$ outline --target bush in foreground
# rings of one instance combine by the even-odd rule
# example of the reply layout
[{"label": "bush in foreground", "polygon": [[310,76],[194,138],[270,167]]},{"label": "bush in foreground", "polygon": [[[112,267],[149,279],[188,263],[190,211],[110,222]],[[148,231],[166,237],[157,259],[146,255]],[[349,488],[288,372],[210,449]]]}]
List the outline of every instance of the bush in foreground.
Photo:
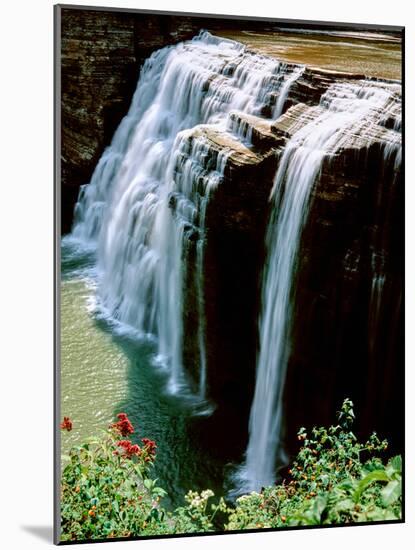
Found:
[{"label": "bush in foreground", "polygon": [[353,403],[346,398],[338,415],[338,425],[327,428],[313,428],[309,436],[303,427],[297,434],[302,446],[289,472],[291,479],[273,487],[264,488],[261,492],[240,497],[237,501],[235,509],[230,513],[227,529],[233,530],[307,525],[340,524],[376,521],[397,520],[401,519],[402,472],[401,456],[395,456],[385,466],[378,455],[387,448],[386,440],[380,441],[375,432],[364,445],[359,443],[350,428],[354,420]]},{"label": "bush in foreground", "polygon": [[[365,444],[359,443],[351,430],[354,417],[352,402],[346,398],[338,415],[338,425],[313,429],[310,435],[302,428],[297,435],[302,445],[290,472],[290,478],[277,485],[238,498],[233,505],[226,504],[222,497],[217,503],[213,502],[213,492],[208,489],[199,493],[191,490],[186,496],[184,505],[170,513],[162,507],[162,498],[167,494],[151,476],[156,453],[156,444],[144,437],[139,445],[128,439],[134,429],[126,414],[120,413],[117,420],[101,438],[89,440],[71,450],[62,473],[61,502],[61,540],[78,540],[168,534],[193,533],[220,530],[236,530],[324,524],[339,524],[400,519],[402,494],[401,457],[395,457],[384,464],[379,456],[387,447],[387,441],[380,441],[375,432]],[[61,424],[62,429],[72,428],[72,421]]]},{"label": "bush in foreground", "polygon": [[[213,493],[210,489],[200,493],[190,491],[186,497],[186,505],[177,509],[173,513],[165,511],[160,504],[160,499],[166,495],[166,491],[157,485],[157,480],[150,477],[156,454],[156,443],[144,437],[139,445],[126,438],[135,432],[132,424],[125,413],[119,413],[117,422],[111,425],[101,438],[91,438],[81,445],[73,447],[68,455],[62,458],[67,464],[63,467],[61,489],[61,540],[78,540],[181,533],[198,532],[213,530],[212,520],[218,510],[226,510],[226,506],[222,498],[218,505],[208,502]],[[72,423],[68,417],[61,425],[62,430],[72,429]]]}]

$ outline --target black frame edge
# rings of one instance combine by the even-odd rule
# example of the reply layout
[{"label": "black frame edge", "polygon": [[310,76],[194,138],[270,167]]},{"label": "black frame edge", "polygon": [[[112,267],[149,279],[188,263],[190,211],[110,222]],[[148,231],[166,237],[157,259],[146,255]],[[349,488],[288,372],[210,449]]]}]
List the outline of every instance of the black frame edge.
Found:
[{"label": "black frame edge", "polygon": [[53,513],[53,543],[56,545],[60,544],[60,485],[61,481],[60,448],[61,444],[59,427],[60,417],[60,316],[61,312],[60,303],[60,269],[61,199],[61,70],[61,5],[53,5],[53,32],[54,64],[53,68],[54,98],[53,126],[54,130],[54,150],[53,154],[54,160],[53,202],[54,206],[54,240],[53,244],[54,270],[54,310],[53,314],[54,324],[54,348],[53,352],[54,358],[54,398],[53,411],[54,433],[54,463],[53,482],[54,486]]}]

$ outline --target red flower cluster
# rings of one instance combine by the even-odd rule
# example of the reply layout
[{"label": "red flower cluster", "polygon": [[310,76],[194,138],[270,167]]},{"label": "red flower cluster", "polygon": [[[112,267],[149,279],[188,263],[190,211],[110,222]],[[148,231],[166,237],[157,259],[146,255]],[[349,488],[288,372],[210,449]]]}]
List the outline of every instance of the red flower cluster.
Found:
[{"label": "red flower cluster", "polygon": [[125,413],[120,413],[116,416],[119,420],[118,422],[111,424],[111,426],[110,427],[114,429],[120,433],[124,437],[135,432],[133,426]]},{"label": "red flower cluster", "polygon": [[70,418],[68,417],[64,417],[64,419],[62,423],[60,424],[60,428],[63,430],[67,430],[68,432],[72,430],[73,424]]},{"label": "red flower cluster", "polygon": [[157,447],[155,442],[154,441],[147,438],[142,438],[141,440],[143,443],[145,447],[145,449],[148,453],[150,455],[155,455],[156,451],[155,452],[156,447]]},{"label": "red flower cluster", "polygon": [[140,447],[136,444],[132,444],[132,442],[128,440],[122,440],[117,442],[117,446],[121,447],[124,451],[124,454],[130,458],[134,456],[140,456],[141,452],[141,451]]}]

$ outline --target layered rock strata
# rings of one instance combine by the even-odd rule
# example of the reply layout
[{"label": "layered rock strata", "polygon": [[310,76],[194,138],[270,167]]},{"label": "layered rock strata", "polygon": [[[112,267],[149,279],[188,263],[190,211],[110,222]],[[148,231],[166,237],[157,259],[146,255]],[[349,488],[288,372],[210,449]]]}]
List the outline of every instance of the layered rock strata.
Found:
[{"label": "layered rock strata", "polygon": [[[359,121],[336,145],[324,161],[313,191],[311,206],[297,261],[293,295],[294,311],[291,352],[285,390],[286,446],[293,453],[297,444],[294,435],[301,425],[329,424],[341,402],[347,395],[356,403],[359,435],[368,436],[373,427],[389,438],[395,450],[402,446],[403,409],[400,397],[403,385],[403,238],[402,209],[403,191],[400,161],[400,95],[398,86],[384,117]],[[215,430],[223,431],[223,439],[236,454],[243,449],[247,434],[248,413],[254,384],[261,277],[266,256],[263,243],[270,205],[269,195],[280,156],[288,140],[303,127],[325,112],[319,98],[330,85],[344,80],[344,75],[315,76],[314,103],[302,104],[292,91],[287,105],[292,104],[278,120],[271,121],[237,112],[230,114],[231,128],[241,128],[242,147],[226,134],[205,132],[215,156],[221,148],[232,149],[225,172],[226,177],[210,197],[206,220],[207,231],[205,288],[207,309],[208,377],[210,395],[219,405]],[[188,284],[186,350],[187,364],[194,364],[196,358],[192,356],[192,291]],[[349,82],[357,82],[360,76],[348,75]]]}]

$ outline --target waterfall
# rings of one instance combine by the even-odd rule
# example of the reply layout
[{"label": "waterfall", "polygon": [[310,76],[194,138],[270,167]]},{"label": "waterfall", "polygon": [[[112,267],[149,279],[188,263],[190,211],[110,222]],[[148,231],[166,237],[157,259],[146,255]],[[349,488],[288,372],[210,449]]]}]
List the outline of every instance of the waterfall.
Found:
[{"label": "waterfall", "polygon": [[255,389],[249,423],[249,440],[244,463],[238,472],[236,494],[259,489],[273,483],[276,477],[276,469],[285,461],[282,443],[282,399],[286,372],[290,354],[290,336],[294,287],[297,261],[303,227],[307,220],[313,189],[325,160],[329,162],[343,147],[352,146],[355,140],[374,139],[383,131],[379,125],[386,112],[394,106],[394,96],[399,86],[369,81],[356,81],[347,83],[336,83],[330,86],[321,98],[319,107],[309,107],[298,122],[298,129],[287,143],[280,160],[271,194],[272,208],[266,236],[267,257],[263,272],[262,293],[262,309],[259,321],[259,349]]},{"label": "waterfall", "polygon": [[169,388],[172,393],[185,392],[190,383],[183,364],[183,310],[185,302],[184,278],[190,267],[186,261],[190,248],[196,247],[194,271],[196,275],[197,303],[197,328],[199,355],[199,373],[195,391],[203,400],[207,394],[207,384],[203,268],[205,239],[205,219],[210,193],[222,180],[226,164],[226,151],[212,162],[204,137],[194,131],[204,124],[232,134],[228,123],[229,115],[234,110],[260,116],[265,111],[272,112],[280,90],[285,96],[300,69],[249,51],[241,44],[203,32],[192,40],[154,52],[144,64],[130,108],[96,167],[90,182],[81,189],[76,209],[72,237],[84,245],[96,249],[98,274],[98,301],[101,311],[117,322],[133,328],[140,335],[153,335],[157,338],[158,352],[157,361],[169,371]]},{"label": "waterfall", "polygon": [[291,87],[296,80],[301,76],[304,71],[305,67],[300,66],[292,70],[281,87],[279,91],[278,98],[275,105],[273,112],[273,119],[277,119],[281,115]]}]

